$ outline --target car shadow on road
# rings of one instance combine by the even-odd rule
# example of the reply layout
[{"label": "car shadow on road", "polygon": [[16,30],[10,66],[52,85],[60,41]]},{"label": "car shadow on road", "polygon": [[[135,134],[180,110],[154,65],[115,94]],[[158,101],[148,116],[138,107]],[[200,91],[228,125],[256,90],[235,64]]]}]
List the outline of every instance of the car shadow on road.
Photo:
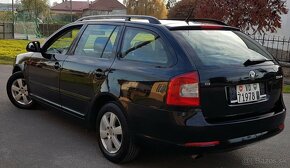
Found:
[{"label": "car shadow on road", "polygon": [[[49,162],[55,162],[53,155],[66,158],[68,157],[75,161],[69,164],[77,164],[79,156],[86,156],[84,161],[87,161],[87,167],[91,167],[89,163],[93,165],[100,165],[97,167],[107,167],[104,165],[111,165],[108,167],[129,167],[127,168],[136,167],[183,167],[236,167],[244,167],[241,154],[237,151],[218,154],[209,154],[197,159],[193,159],[190,155],[186,155],[183,153],[167,146],[155,144],[147,145],[143,146],[139,156],[132,162],[119,165],[111,163],[104,158],[98,148],[96,140],[95,132],[86,128],[83,122],[75,118],[48,107],[38,106],[36,110],[20,110],[7,103],[8,109],[12,108],[12,113],[8,114],[12,120],[18,121],[15,118],[21,118],[20,125],[24,126],[21,130],[21,134],[23,134],[16,143],[20,140],[28,145],[31,145],[35,153],[45,150],[47,153]],[[34,148],[33,143],[29,144],[29,143],[35,141],[39,144],[43,144],[41,149]],[[18,125],[12,127],[14,132],[19,130]],[[68,165],[64,159],[62,165]],[[70,157],[65,155],[71,155]]]},{"label": "car shadow on road", "polygon": [[159,147],[145,149],[136,160],[132,162],[122,166],[123,167],[179,167],[200,167],[204,168],[209,167],[209,168],[216,167],[230,167],[228,168],[237,167],[243,167],[245,166],[238,151],[232,152],[220,153],[210,154],[206,154],[201,157],[196,159],[190,155],[185,154],[174,150],[169,149],[165,149],[159,146]]},{"label": "car shadow on road", "polygon": [[[157,144],[147,144],[141,147],[141,151],[138,157],[132,162],[119,165],[113,164],[114,166],[119,167],[180,167],[181,164],[183,168],[184,167],[244,167],[246,163],[242,159],[242,157],[238,151],[228,152],[224,153],[204,154],[201,158],[195,159],[190,155],[182,153],[181,151],[175,149],[168,146]],[[50,112],[48,120],[54,120],[49,122],[58,122],[56,124],[61,124],[57,127],[70,128],[69,131],[73,131],[80,136],[83,136],[83,143],[88,143],[92,144],[92,148],[98,148],[96,140],[95,132],[92,130],[88,130],[83,123],[79,120],[54,110],[49,109],[45,111]],[[104,159],[100,151],[97,149],[97,157]],[[46,107],[39,107],[42,108],[48,108]]]}]

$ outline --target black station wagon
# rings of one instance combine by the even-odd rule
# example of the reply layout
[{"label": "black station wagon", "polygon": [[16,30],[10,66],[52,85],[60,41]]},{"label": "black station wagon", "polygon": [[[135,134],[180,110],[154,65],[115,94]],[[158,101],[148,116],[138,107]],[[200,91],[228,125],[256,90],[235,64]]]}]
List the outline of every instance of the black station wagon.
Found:
[{"label": "black station wagon", "polygon": [[91,16],[82,18],[62,28],[49,37],[43,45],[36,41],[30,42],[27,46],[28,53],[21,54],[17,56],[12,75],[9,79],[7,85],[7,93],[12,103],[19,108],[30,109],[37,103],[46,104],[85,121],[89,127],[95,129],[100,149],[106,158],[116,163],[132,160],[138,153],[141,140],[152,140],[184,149],[194,154],[201,154],[209,152],[232,150],[274,136],[283,130],[286,111],[283,101],[282,92],[283,78],[282,69],[277,61],[259,44],[237,29],[218,21],[206,19],[197,19],[188,21],[170,20],[161,20],[148,16]]}]

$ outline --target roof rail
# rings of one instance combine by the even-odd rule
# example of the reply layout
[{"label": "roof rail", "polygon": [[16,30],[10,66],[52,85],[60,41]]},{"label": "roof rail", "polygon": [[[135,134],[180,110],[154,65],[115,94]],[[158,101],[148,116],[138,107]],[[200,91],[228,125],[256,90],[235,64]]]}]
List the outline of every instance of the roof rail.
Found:
[{"label": "roof rail", "polygon": [[[194,19],[189,19],[189,21],[202,22],[209,23],[213,23],[221,25],[228,26],[227,24],[221,21],[213,19],[205,18],[198,18]],[[182,21],[186,21],[185,19],[181,18],[170,18],[165,20],[175,20]]]},{"label": "roof rail", "polygon": [[161,22],[156,18],[151,16],[139,15],[94,15],[90,16],[82,17],[75,22],[88,20],[105,19],[125,19],[125,21],[131,21],[133,19],[142,19],[147,20],[150,22],[148,23],[155,24],[161,24]]}]

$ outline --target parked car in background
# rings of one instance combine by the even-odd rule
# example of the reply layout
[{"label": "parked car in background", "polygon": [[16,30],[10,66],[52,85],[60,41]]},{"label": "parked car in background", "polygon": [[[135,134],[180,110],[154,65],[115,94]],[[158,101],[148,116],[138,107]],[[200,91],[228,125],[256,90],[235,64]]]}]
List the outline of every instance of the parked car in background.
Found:
[{"label": "parked car in background", "polygon": [[283,101],[282,92],[283,79],[282,69],[277,61],[259,44],[237,29],[215,20],[199,19],[189,21],[167,20],[161,20],[148,16],[127,16],[92,16],[83,18],[64,27],[53,34],[41,47],[39,42],[30,42],[27,47],[28,52],[17,56],[12,74],[7,83],[7,93],[12,103],[19,108],[30,109],[37,103],[45,104],[83,120],[91,127],[96,129],[96,135],[99,146],[105,157],[115,163],[130,161],[137,156],[139,149],[139,144],[148,139],[177,146],[194,154],[199,154],[216,151],[232,150],[273,136],[283,131],[286,111]]}]

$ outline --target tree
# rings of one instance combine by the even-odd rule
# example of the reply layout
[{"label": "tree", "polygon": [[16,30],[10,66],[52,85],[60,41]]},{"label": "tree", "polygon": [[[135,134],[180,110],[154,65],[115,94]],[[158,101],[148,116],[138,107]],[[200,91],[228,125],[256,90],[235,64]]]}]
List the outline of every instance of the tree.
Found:
[{"label": "tree", "polygon": [[40,18],[38,19],[45,17],[49,10],[48,0],[21,0],[22,8],[22,10],[28,12],[29,16],[32,18]]},{"label": "tree", "polygon": [[177,0],[167,0],[166,7],[168,9],[170,9],[175,5],[176,1]]},{"label": "tree", "polygon": [[277,28],[281,28],[281,15],[289,13],[283,0],[257,0],[253,1],[245,0],[182,0],[175,5],[169,12],[169,17],[174,18],[172,17],[186,18],[186,17],[193,6],[194,11],[191,17],[194,18],[211,18],[223,21],[232,26],[239,27],[242,31],[247,31],[251,30],[254,34],[258,32],[261,34],[267,32],[275,32]]},{"label": "tree", "polygon": [[[189,14],[189,12],[193,9],[191,8],[196,8],[197,4],[197,0],[183,0],[178,2],[171,8],[170,9],[168,15],[169,18],[181,19],[185,19]],[[195,18],[194,14],[196,13],[193,13],[192,16],[192,18]]]},{"label": "tree", "polygon": [[21,0],[22,8],[22,12],[26,12],[28,15],[30,19],[34,20],[36,27],[36,34],[39,35],[40,35],[39,30],[39,21],[43,19],[48,15],[49,15],[49,8],[48,1],[46,0]]},{"label": "tree", "polygon": [[1,11],[0,14],[0,22],[12,22],[13,18],[12,17],[12,12],[10,11]]},{"label": "tree", "polygon": [[165,4],[163,0],[126,0],[127,13],[129,14],[140,15],[148,15],[153,16],[159,18],[166,18],[167,16],[168,11],[167,10]]}]

